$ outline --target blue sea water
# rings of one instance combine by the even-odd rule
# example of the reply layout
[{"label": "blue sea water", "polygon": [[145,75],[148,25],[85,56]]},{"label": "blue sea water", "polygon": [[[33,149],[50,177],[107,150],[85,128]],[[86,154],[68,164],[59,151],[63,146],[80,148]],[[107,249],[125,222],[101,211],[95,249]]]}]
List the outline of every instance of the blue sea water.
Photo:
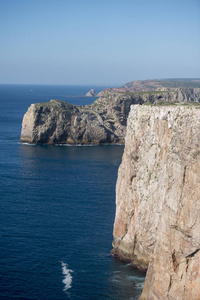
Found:
[{"label": "blue sea water", "polygon": [[0,85],[0,219],[1,223],[0,246],[0,299],[88,299],[138,299],[144,283],[144,276],[126,264],[112,258],[109,253],[112,248],[112,234],[115,212],[115,189],[118,167],[121,161],[124,146],[69,146],[27,145],[19,143],[22,118],[31,103],[44,102],[53,99],[59,99],[74,104],[91,104],[95,98],[80,97],[93,87],[98,92],[105,87],[69,86],[15,85]]}]

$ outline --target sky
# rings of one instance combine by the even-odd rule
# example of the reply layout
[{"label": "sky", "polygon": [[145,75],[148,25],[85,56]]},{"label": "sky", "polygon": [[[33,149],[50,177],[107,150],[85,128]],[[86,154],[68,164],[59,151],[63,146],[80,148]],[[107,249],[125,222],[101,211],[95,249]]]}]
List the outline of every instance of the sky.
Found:
[{"label": "sky", "polygon": [[200,0],[82,0],[0,0],[0,84],[45,84],[116,85],[123,84],[129,81],[162,78],[200,78]]}]

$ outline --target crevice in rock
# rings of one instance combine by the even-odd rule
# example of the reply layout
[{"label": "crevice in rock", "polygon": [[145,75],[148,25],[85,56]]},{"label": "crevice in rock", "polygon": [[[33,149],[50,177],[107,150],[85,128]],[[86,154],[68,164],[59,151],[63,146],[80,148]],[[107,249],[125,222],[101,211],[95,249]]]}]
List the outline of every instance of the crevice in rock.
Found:
[{"label": "crevice in rock", "polygon": [[133,176],[132,174],[130,181],[132,182],[135,177],[136,179],[136,174],[134,174]]},{"label": "crevice in rock", "polygon": [[184,166],[183,179],[183,186],[185,184],[186,172],[186,166]]},{"label": "crevice in rock", "polygon": [[198,249],[196,250],[187,256],[186,257],[186,274],[189,266],[189,262],[191,258],[193,258],[200,249]]},{"label": "crevice in rock", "polygon": [[172,282],[172,276],[170,274],[170,279],[168,289],[168,294],[171,288]]},{"label": "crevice in rock", "polygon": [[172,260],[173,264],[174,272],[177,273],[179,265],[179,264],[176,257],[175,250],[172,254]]},{"label": "crevice in rock", "polygon": [[170,225],[170,229],[171,228],[177,231],[178,231],[184,235],[185,237],[190,238],[192,237],[192,233],[191,235],[190,232],[188,230],[184,230],[178,227],[178,225]]},{"label": "crevice in rock", "polygon": [[187,256],[185,257],[187,258],[191,258],[195,256],[196,254],[200,249],[198,249],[196,250]]}]

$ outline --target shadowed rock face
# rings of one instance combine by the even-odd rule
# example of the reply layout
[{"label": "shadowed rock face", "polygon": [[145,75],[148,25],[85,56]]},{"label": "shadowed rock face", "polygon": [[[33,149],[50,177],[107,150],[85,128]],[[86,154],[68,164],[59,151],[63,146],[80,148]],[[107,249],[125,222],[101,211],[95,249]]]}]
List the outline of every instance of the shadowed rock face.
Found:
[{"label": "shadowed rock face", "polygon": [[154,103],[162,101],[199,101],[200,97],[200,89],[187,89],[187,91],[182,89],[178,90],[176,90],[169,92],[165,91],[148,93],[124,93],[104,91],[99,99],[96,100],[93,104],[84,106],[77,106],[56,100],[52,100],[48,103],[44,103],[32,104],[24,116],[23,121],[20,141],[25,142],[39,144],[54,144],[58,143],[69,144],[91,144],[114,143],[123,143],[125,137],[127,117],[130,110],[130,105],[135,104],[149,102]]},{"label": "shadowed rock face", "polygon": [[123,143],[125,134],[127,117],[130,109],[130,105],[134,103],[138,103],[134,98],[129,95],[117,94],[105,92],[105,95],[90,105],[82,106],[77,106],[56,100],[52,100],[48,103],[42,104],[32,104],[29,108],[23,119],[21,135],[21,141],[26,142],[39,144],[44,143],[53,144],[57,143],[76,144],[90,144],[113,143]]},{"label": "shadowed rock face", "polygon": [[136,266],[143,269],[147,268],[145,284],[140,300],[147,299],[196,300],[200,299],[200,105],[186,105],[181,104],[170,106],[159,106],[133,105],[128,118],[124,155],[119,170],[116,191],[116,214],[114,228],[113,254],[130,261]]}]

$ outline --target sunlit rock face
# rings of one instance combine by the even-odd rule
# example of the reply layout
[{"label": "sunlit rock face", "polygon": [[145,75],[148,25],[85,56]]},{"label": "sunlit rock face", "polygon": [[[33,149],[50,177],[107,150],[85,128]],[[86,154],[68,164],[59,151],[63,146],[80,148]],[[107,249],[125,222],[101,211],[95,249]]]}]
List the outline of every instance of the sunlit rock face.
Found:
[{"label": "sunlit rock face", "polygon": [[142,269],[147,269],[145,284],[140,300],[147,299],[196,300],[200,299],[200,105],[180,105],[158,106],[136,105],[132,106],[128,119],[124,153],[121,165],[119,169],[116,190],[116,214],[114,228],[113,254],[123,259],[132,261],[134,265]]}]

